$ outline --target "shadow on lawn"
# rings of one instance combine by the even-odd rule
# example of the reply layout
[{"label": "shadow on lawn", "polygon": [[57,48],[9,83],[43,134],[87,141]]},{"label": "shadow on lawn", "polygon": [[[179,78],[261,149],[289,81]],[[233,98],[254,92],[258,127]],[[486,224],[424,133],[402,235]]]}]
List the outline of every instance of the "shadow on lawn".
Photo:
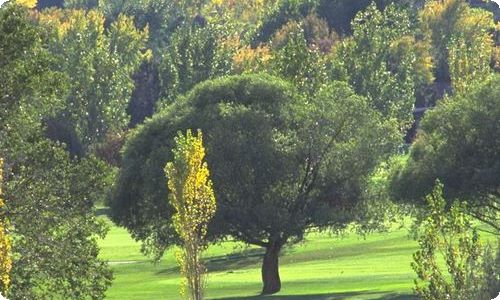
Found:
[{"label": "shadow on lawn", "polygon": [[[261,264],[264,253],[263,249],[249,249],[238,252],[235,252],[230,254],[211,257],[204,261],[205,265],[210,272],[220,272],[222,271],[233,272],[242,268],[253,265],[257,264]],[[179,267],[177,266],[158,271],[157,274],[173,274],[179,272]]]},{"label": "shadow on lawn", "polygon": [[[363,297],[363,299],[382,300],[417,300],[418,298],[410,294],[390,294],[380,297],[381,291],[358,291],[356,292],[330,293],[324,294],[298,295],[288,295],[266,296],[253,296],[245,297],[223,298],[215,298],[211,300],[256,300],[260,299],[277,300],[332,300],[355,299],[358,297]],[[370,295],[373,295],[373,298],[370,298]]]},{"label": "shadow on lawn", "polygon": [[264,254],[264,249],[247,249],[245,250],[225,255],[211,257],[204,262],[209,272],[215,272],[226,271],[231,272],[246,267],[257,264],[261,265]]}]

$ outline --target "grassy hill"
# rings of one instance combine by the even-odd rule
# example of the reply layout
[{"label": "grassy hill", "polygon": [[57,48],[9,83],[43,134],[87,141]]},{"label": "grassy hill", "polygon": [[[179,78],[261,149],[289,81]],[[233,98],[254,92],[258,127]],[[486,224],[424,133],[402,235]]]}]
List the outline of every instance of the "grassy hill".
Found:
[{"label": "grassy hill", "polygon": [[[343,237],[332,236],[326,233],[310,233],[304,243],[286,249],[280,260],[282,285],[282,291],[278,294],[267,298],[274,299],[375,299],[393,300],[414,299],[412,295],[413,280],[415,275],[410,266],[413,254],[418,244],[409,238],[407,229],[397,229],[389,233],[368,235],[365,239],[353,233]],[[107,295],[108,299],[179,299],[179,271],[172,250],[167,253],[161,263],[155,265],[140,253],[140,245],[132,240],[124,229],[112,227],[106,239],[101,242],[101,257],[110,261],[114,270],[115,280]],[[261,288],[260,273],[260,265],[263,252],[259,249],[232,242],[227,242],[220,245],[210,247],[206,254],[207,265],[210,272],[208,283],[207,299],[264,299],[258,296]]]}]

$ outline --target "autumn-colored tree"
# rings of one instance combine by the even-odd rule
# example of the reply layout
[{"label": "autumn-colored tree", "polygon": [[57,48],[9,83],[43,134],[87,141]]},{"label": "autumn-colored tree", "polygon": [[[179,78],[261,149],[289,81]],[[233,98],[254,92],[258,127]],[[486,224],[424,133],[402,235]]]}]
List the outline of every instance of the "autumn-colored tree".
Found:
[{"label": "autumn-colored tree", "polygon": [[32,8],[36,7],[37,3],[37,0],[16,0],[15,2],[16,4],[24,6],[28,8]]},{"label": "autumn-colored tree", "polygon": [[3,211],[4,203],[2,196],[3,167],[3,159],[0,158],[0,294],[6,295],[10,282],[10,271],[12,267],[12,263],[10,254],[11,248],[10,240],[6,233],[6,223]]},{"label": "autumn-colored tree", "polygon": [[173,217],[173,225],[182,242],[182,246],[177,256],[184,279],[181,293],[186,299],[199,300],[203,298],[205,268],[201,260],[201,255],[207,244],[205,240],[208,224],[215,214],[216,208],[216,202],[207,164],[204,160],[205,154],[201,130],[194,137],[189,129],[184,137],[180,132],[175,139],[176,146],[173,150],[173,161],[166,164],[165,171],[168,181],[168,187],[171,192],[168,200],[175,210]]},{"label": "autumn-colored tree", "polygon": [[442,1],[429,1],[425,6],[420,15],[421,25],[425,38],[432,43],[432,52],[435,64],[435,75],[438,82],[451,82],[455,93],[465,93],[472,83],[484,81],[490,72],[489,62],[493,49],[493,42],[491,33],[494,29],[493,17],[491,13],[481,9],[471,8],[465,0],[446,0]]},{"label": "autumn-colored tree", "polygon": [[479,83],[483,82],[491,75],[492,71],[490,66],[491,58],[494,48],[492,32],[494,26],[492,14],[481,9],[469,9],[469,7],[458,21],[456,31],[452,36],[448,50],[450,75],[453,89],[456,94],[465,94]]}]

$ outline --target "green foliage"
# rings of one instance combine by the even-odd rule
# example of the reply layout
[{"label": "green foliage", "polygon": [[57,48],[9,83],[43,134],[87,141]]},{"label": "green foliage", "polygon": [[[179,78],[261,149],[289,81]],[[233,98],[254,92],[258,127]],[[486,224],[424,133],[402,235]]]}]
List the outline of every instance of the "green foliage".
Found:
[{"label": "green foliage", "polygon": [[61,94],[63,78],[59,72],[53,72],[54,60],[44,46],[48,38],[29,15],[28,9],[7,2],[0,10],[0,82],[3,82],[0,86],[0,155],[6,159],[6,164],[10,163],[11,158],[7,156],[6,149],[21,156],[23,151],[22,146],[34,132],[39,132],[44,117],[54,115],[61,107],[61,102],[58,98]]},{"label": "green foliage", "polygon": [[279,0],[275,6],[270,9],[264,17],[262,24],[258,29],[253,41],[254,44],[258,44],[264,42],[268,42],[277,31],[290,21],[297,21],[314,11],[317,4],[317,0]]},{"label": "green foliage", "polygon": [[[134,28],[131,18],[120,16],[111,26],[107,33],[104,28],[104,16],[97,11],[65,10],[48,10],[41,17],[41,23],[57,33],[57,38],[51,42],[50,47],[53,54],[58,60],[58,70],[64,73],[71,84],[66,94],[64,109],[54,121],[59,132],[65,129],[77,136],[77,141],[83,147],[81,152],[86,153],[92,145],[103,140],[107,133],[119,131],[126,127],[129,121],[126,111],[134,85],[131,75],[139,66],[141,62],[145,57],[141,52],[147,39],[147,29],[140,31]],[[60,135],[54,139],[61,140]]]},{"label": "green foliage", "polygon": [[311,226],[327,226],[334,224],[336,228],[341,228],[354,219],[356,204],[359,200],[368,175],[385,153],[393,151],[398,143],[399,135],[393,123],[383,121],[382,116],[371,108],[367,99],[354,94],[347,84],[337,82],[327,86],[306,103],[287,83],[270,76],[260,74],[229,77],[203,83],[197,86],[184,98],[179,100],[133,133],[127,143],[124,153],[123,167],[120,172],[112,205],[114,220],[129,229],[135,238],[146,242],[146,247],[161,255],[165,248],[178,241],[172,227],[172,210],[164,202],[167,192],[162,182],[162,166],[169,158],[163,154],[173,146],[173,139],[177,131],[189,128],[201,128],[206,135],[207,161],[210,165],[217,199],[219,204],[217,214],[209,228],[208,237],[212,239],[230,235],[238,240],[279,251],[287,242],[296,242],[302,240],[305,229]]},{"label": "green foliage", "polygon": [[491,32],[494,27],[492,14],[480,9],[468,9],[459,20],[457,24],[457,30],[452,36],[448,48],[448,56],[449,60],[450,76],[453,88],[456,94],[464,94],[479,84],[485,81],[492,73],[490,66],[490,62],[493,51],[493,41]]},{"label": "green foliage", "polygon": [[180,133],[175,139],[176,146],[173,150],[173,162],[166,163],[165,172],[168,179],[169,197],[169,203],[174,208],[173,223],[176,232],[182,240],[182,249],[178,255],[178,260],[181,267],[181,272],[185,278],[187,285],[187,291],[181,290],[181,294],[188,299],[199,300],[203,298],[205,282],[204,278],[205,268],[201,261],[202,252],[208,246],[205,240],[208,224],[215,214],[216,208],[216,202],[207,164],[204,162],[205,152],[201,131],[198,131],[198,136],[194,137],[189,129],[185,136]]},{"label": "green foliage", "polygon": [[105,15],[107,24],[110,24],[117,20],[122,14],[134,20],[136,27],[139,29],[149,28],[148,47],[152,49],[156,56],[161,54],[168,43],[171,35],[179,25],[180,20],[184,17],[179,7],[175,1],[149,0],[100,0],[97,8]]},{"label": "green foliage", "polygon": [[228,73],[231,67],[226,65],[225,61],[219,59],[218,52],[218,44],[217,37],[212,27],[208,26],[200,26],[196,24],[186,24],[178,29],[172,36],[171,42],[165,54],[161,59],[159,68],[161,85],[161,95],[163,99],[160,105],[165,106],[172,103],[180,95],[185,93],[190,90],[193,86],[205,80],[217,77]]},{"label": "green foliage", "polygon": [[317,13],[328,22],[329,26],[333,28],[335,31],[344,36],[352,34],[353,30],[351,26],[352,21],[358,13],[366,9],[371,3],[375,3],[380,9],[384,9],[389,4],[393,3],[401,7],[416,9],[421,5],[421,2],[425,2],[425,0],[377,0],[373,1],[367,0],[359,0],[355,1],[349,0],[319,0],[318,2]]},{"label": "green foliage", "polygon": [[484,83],[468,94],[441,101],[434,110],[427,113],[421,123],[421,127],[416,140],[410,151],[410,155],[406,164],[394,172],[391,181],[392,196],[396,199],[412,202],[421,203],[421,199],[432,190],[435,180],[439,179],[444,185],[444,193],[447,200],[451,202],[455,198],[467,199],[471,207],[471,212],[477,217],[498,228],[497,215],[500,181],[499,141],[500,97],[500,75],[496,75],[491,79]]},{"label": "green foliage", "polygon": [[352,24],[354,32],[352,39],[345,40],[340,50],[338,59],[342,60],[350,83],[358,94],[368,97],[375,108],[385,116],[396,120],[403,132],[411,123],[413,107],[416,100],[415,96],[417,87],[427,84],[431,77],[429,73],[430,63],[421,47],[412,45],[419,42],[414,38],[415,27],[410,18],[408,11],[399,8],[394,5],[390,5],[382,12],[377,9],[376,5],[372,4],[363,12],[358,14]]},{"label": "green foliage", "polygon": [[314,95],[328,80],[324,59],[318,47],[309,47],[307,41],[304,29],[300,23],[293,22],[287,25],[286,32],[283,32],[281,37],[279,31],[274,41],[279,45],[272,44],[274,46],[279,47],[273,56],[270,62],[270,69],[277,75],[291,82],[304,94],[308,96]]},{"label": "green foliage", "polygon": [[97,258],[98,251],[96,236],[104,236],[104,226],[94,218],[93,200],[102,194],[102,185],[106,183],[100,176],[105,176],[107,168],[95,159],[85,159],[81,161],[73,161],[61,145],[49,141],[44,137],[45,122],[63,109],[63,105],[58,99],[66,90],[61,72],[54,71],[56,61],[47,50],[47,43],[53,36],[51,32],[40,27],[27,9],[10,4],[0,10],[0,65],[2,108],[0,112],[0,152],[5,159],[5,195],[8,200],[2,213],[2,219],[13,225],[9,228],[12,239],[12,254],[13,262],[9,299],[101,299],[110,283],[111,275],[105,263]]},{"label": "green foliage", "polygon": [[6,204],[8,218],[12,224],[13,248],[13,258],[12,281],[9,293],[9,299],[102,299],[111,282],[112,275],[106,263],[98,258],[99,250],[96,238],[105,236],[106,228],[102,222],[96,219],[93,207],[95,199],[103,193],[105,181],[103,178],[107,171],[105,165],[90,158],[77,162],[70,159],[67,152],[57,144],[46,140],[30,144],[26,152],[27,158],[7,170],[15,176],[6,182],[6,195],[9,200]]},{"label": "green foliage", "polygon": [[271,42],[272,47],[276,49],[280,49],[284,47],[298,30],[303,30],[303,35],[306,40],[309,47],[319,49],[324,53],[328,53],[331,49],[334,43],[339,39],[335,32],[331,32],[326,21],[320,18],[315,14],[310,14],[298,22],[294,21],[290,21],[281,28],[275,33]]},{"label": "green foliage", "polygon": [[[467,205],[456,202],[452,205],[449,211],[446,210],[446,202],[443,196],[443,185],[438,182],[432,193],[426,197],[427,207],[418,241],[421,248],[414,255],[412,266],[418,276],[415,289],[416,294],[425,300],[443,299],[460,300],[472,299],[487,300],[497,296],[500,281],[497,272],[489,270],[492,266],[486,265],[482,261],[491,262],[491,257],[485,260],[485,256],[492,257],[491,253],[484,253],[477,231],[473,228],[470,220],[465,212]],[[445,260],[446,268],[441,268],[439,261],[440,257]]]}]

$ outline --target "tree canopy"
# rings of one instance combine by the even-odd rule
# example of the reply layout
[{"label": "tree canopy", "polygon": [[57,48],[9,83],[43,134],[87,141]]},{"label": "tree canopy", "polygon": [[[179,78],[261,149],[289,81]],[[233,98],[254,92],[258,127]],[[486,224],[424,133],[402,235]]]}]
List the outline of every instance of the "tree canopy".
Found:
[{"label": "tree canopy", "polygon": [[[500,122],[500,76],[496,75],[489,80],[476,88],[468,94],[446,99],[440,102],[435,109],[427,113],[423,120],[415,142],[411,148],[409,156],[405,164],[394,172],[391,181],[391,187],[394,199],[421,202],[424,196],[432,190],[435,181],[439,179],[444,185],[444,195],[449,202],[456,198],[467,200],[474,210],[476,216],[495,225],[496,219],[495,215],[498,209],[500,186]],[[493,220],[489,216],[489,209],[493,210]]]},{"label": "tree canopy", "polygon": [[270,260],[263,267],[264,293],[275,292],[281,285],[266,271],[277,272],[277,254],[286,243],[301,241],[306,229],[312,226],[329,226],[340,228],[355,219],[355,209],[366,179],[378,160],[395,148],[401,138],[393,122],[384,122],[380,113],[372,109],[366,98],[357,95],[344,83],[333,83],[320,91],[317,96],[307,102],[288,83],[265,74],[228,77],[205,82],[195,87],[192,91],[133,132],[125,147],[123,165],[119,175],[112,203],[113,220],[129,229],[133,236],[162,253],[164,249],[178,241],[172,227],[172,209],[164,201],[167,191],[163,182],[162,167],[169,158],[168,153],[172,147],[176,131],[192,128],[201,128],[206,136],[207,161],[210,166],[219,210],[209,228],[209,236],[213,239],[224,238],[228,235],[247,243],[266,247]]}]

